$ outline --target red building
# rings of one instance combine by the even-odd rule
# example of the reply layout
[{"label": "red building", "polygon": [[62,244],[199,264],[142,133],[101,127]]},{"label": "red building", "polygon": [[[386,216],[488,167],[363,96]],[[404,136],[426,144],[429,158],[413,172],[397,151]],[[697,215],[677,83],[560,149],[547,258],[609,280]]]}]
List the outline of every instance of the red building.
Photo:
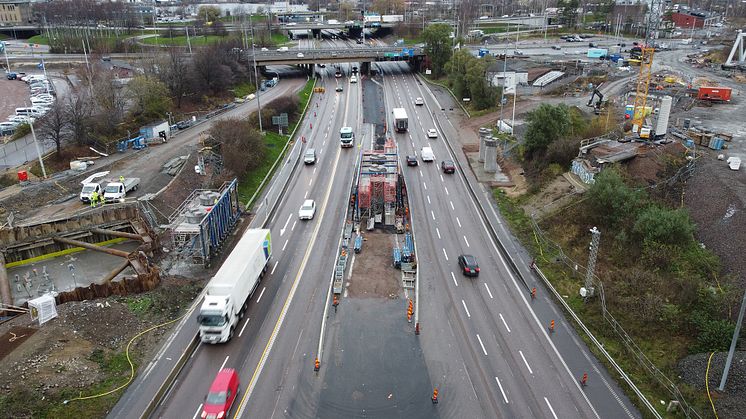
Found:
[{"label": "red building", "polygon": [[704,25],[704,18],[688,14],[680,13],[671,13],[671,21],[673,21],[676,27],[685,28],[691,28],[693,27],[698,28],[702,28]]}]

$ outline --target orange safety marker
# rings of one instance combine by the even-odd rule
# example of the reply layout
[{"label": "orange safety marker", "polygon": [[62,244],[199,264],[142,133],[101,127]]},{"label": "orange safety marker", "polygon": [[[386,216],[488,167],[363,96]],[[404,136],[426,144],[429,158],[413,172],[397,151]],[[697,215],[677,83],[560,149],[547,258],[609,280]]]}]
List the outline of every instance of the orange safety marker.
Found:
[{"label": "orange safety marker", "polygon": [[431,400],[433,404],[437,404],[438,402],[438,389],[436,388],[434,388],[433,393],[431,399]]},{"label": "orange safety marker", "polygon": [[550,323],[549,330],[550,332],[554,332],[555,325],[555,321],[553,320],[552,319]]},{"label": "orange safety marker", "polygon": [[316,357],[314,364],[314,371],[318,372],[320,368],[320,363],[318,357]]},{"label": "orange safety marker", "polygon": [[536,298],[536,291],[537,293],[536,287],[533,287],[531,291],[531,296],[532,300]]},{"label": "orange safety marker", "polygon": [[587,385],[587,381],[588,377],[587,373],[584,373],[580,381],[581,386],[585,387]]}]

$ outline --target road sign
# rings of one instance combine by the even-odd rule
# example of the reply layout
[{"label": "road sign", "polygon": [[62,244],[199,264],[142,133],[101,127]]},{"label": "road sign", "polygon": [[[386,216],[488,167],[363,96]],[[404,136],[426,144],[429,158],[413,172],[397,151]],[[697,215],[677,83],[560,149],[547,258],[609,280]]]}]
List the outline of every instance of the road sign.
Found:
[{"label": "road sign", "polygon": [[282,134],[282,128],[287,127],[288,125],[288,114],[286,113],[282,113],[282,114],[275,116],[272,117],[272,124],[278,126],[279,133]]}]

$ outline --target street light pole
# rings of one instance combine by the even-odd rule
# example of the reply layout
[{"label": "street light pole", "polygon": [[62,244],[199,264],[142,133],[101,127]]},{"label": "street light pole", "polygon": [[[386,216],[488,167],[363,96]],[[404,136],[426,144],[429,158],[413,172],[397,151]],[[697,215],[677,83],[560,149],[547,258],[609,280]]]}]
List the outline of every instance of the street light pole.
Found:
[{"label": "street light pole", "polygon": [[257,102],[258,108],[258,112],[259,128],[261,134],[263,131],[261,109],[260,94],[258,74],[255,53],[255,38],[253,28],[252,15],[250,15],[250,28],[252,37],[251,38],[252,54],[254,70],[255,77],[256,93]]}]

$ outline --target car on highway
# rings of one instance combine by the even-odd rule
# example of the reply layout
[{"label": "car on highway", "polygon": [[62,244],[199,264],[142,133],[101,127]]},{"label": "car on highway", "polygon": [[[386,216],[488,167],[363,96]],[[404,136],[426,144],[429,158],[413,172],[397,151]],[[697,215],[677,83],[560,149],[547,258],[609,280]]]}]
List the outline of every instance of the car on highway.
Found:
[{"label": "car on highway", "polygon": [[515,50],[514,53],[515,56],[523,56],[524,54],[523,52],[519,50]]},{"label": "car on highway", "polygon": [[316,155],[315,149],[311,148],[307,149],[304,155],[304,164],[309,165],[315,164],[317,158]]},{"label": "car on highway", "polygon": [[285,52],[289,50],[289,48],[285,46],[279,48],[275,51],[280,52]]},{"label": "car on highway", "polygon": [[357,74],[358,72],[358,67],[356,66],[352,66],[352,72],[353,74]]},{"label": "car on highway", "polygon": [[350,83],[357,83],[357,76],[353,75],[350,78]]},{"label": "car on highway", "polygon": [[431,162],[435,161],[435,157],[433,151],[431,147],[423,147],[420,154],[423,161],[424,162]]},{"label": "car on highway", "polygon": [[420,106],[424,105],[424,101],[422,97],[417,97],[415,100],[415,105]]},{"label": "car on highway", "polygon": [[407,166],[418,166],[418,161],[416,156],[414,155],[407,155],[406,158]]},{"label": "car on highway", "polygon": [[299,219],[303,220],[305,219],[309,220],[313,219],[315,214],[316,208],[315,201],[311,199],[306,199],[299,210]]},{"label": "car on highway", "polygon": [[304,54],[299,52],[298,54],[297,52],[297,58],[304,58]]},{"label": "car on highway", "polygon": [[337,87],[335,89],[336,92],[341,92],[343,91],[343,87],[341,85],[337,85]]},{"label": "car on highway", "polygon": [[443,172],[444,173],[451,174],[455,173],[455,165],[453,161],[451,160],[445,160],[441,162],[441,168]]},{"label": "car on highway", "polygon": [[429,138],[433,138],[433,139],[438,137],[437,131],[433,128],[429,129],[428,129],[427,133],[427,137]]},{"label": "car on highway", "polygon": [[262,47],[261,50],[262,52],[266,52],[270,50],[269,49],[265,47]]},{"label": "car on highway", "polygon": [[559,50],[563,49],[561,47],[557,45],[553,45],[551,48],[554,50]]},{"label": "car on highway", "polygon": [[480,270],[475,256],[463,254],[458,257],[458,263],[462,271],[465,276],[471,276],[475,277],[479,275]]},{"label": "car on highway", "polygon": [[233,369],[227,368],[219,371],[210,387],[208,394],[205,399],[201,414],[201,418],[206,419],[220,419],[228,417],[228,413],[237,396],[239,384],[239,380],[237,372]]},{"label": "car on highway", "polygon": [[340,71],[336,71],[335,74],[335,78],[340,78],[342,77],[342,73]]}]

